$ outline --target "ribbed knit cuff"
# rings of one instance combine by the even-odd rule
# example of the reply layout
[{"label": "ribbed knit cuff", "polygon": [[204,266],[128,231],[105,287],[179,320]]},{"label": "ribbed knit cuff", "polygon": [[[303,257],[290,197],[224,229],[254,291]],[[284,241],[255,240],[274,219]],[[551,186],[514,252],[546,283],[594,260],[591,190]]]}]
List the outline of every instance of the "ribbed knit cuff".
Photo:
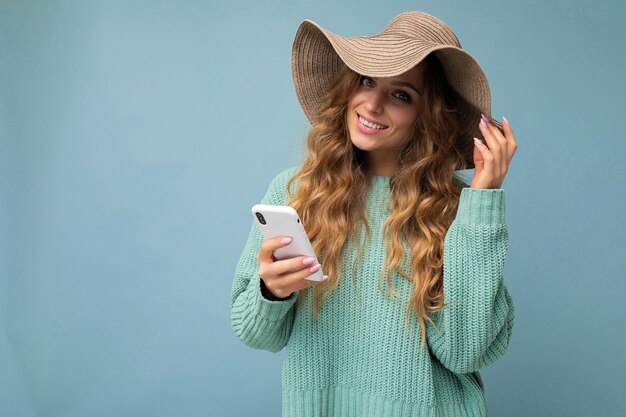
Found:
[{"label": "ribbed knit cuff", "polygon": [[252,296],[253,311],[255,311],[259,317],[269,321],[276,321],[282,319],[284,316],[294,304],[298,293],[296,292],[291,295],[291,297],[283,301],[275,301],[269,300],[263,297],[260,284],[261,279],[258,276],[250,281],[250,286],[256,286]]},{"label": "ribbed knit cuff", "polygon": [[457,222],[464,224],[474,224],[493,225],[505,223],[505,194],[503,189],[483,189],[466,187],[462,189],[456,217]]},{"label": "ribbed knit cuff", "polygon": [[274,301],[283,301],[287,300],[292,296],[284,297],[285,298],[276,297],[267,287],[263,279],[260,279],[260,283],[261,293],[263,297],[267,300]]}]

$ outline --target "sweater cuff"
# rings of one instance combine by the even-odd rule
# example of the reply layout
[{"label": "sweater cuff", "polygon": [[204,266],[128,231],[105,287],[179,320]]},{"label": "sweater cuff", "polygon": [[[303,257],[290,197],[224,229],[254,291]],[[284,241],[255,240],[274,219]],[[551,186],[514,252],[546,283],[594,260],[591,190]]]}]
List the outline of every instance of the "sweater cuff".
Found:
[{"label": "sweater cuff", "polygon": [[255,311],[259,317],[269,321],[277,321],[283,318],[295,302],[298,292],[293,293],[288,299],[276,301],[269,300],[263,297],[261,290],[261,278],[257,275],[256,278],[250,280],[250,286],[254,286],[254,290],[252,292],[252,297],[253,311]]},{"label": "sweater cuff", "polygon": [[472,224],[493,225],[505,223],[505,198],[504,189],[485,189],[464,187],[461,192],[456,218],[459,223],[464,224]]}]

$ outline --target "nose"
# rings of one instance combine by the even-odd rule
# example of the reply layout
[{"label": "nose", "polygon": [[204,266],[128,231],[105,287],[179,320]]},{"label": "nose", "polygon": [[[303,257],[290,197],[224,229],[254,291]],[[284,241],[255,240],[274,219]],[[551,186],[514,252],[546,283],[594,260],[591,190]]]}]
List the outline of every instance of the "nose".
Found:
[{"label": "nose", "polygon": [[371,92],[371,94],[369,94],[368,98],[365,104],[365,107],[369,112],[374,113],[380,113],[382,109],[382,99],[384,99],[380,96],[382,95],[377,92]]}]

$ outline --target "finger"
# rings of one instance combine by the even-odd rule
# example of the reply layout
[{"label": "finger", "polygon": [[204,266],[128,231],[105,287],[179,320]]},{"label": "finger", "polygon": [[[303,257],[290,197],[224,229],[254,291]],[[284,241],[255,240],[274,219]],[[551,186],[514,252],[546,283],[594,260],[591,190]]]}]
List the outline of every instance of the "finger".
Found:
[{"label": "finger", "polygon": [[497,140],[501,147],[502,146],[506,146],[507,142],[507,139],[503,133],[497,125],[488,118],[482,114],[483,118],[487,124],[491,133],[493,134],[495,139]]},{"label": "finger", "polygon": [[493,132],[492,132],[490,127],[490,123],[486,117],[483,114],[479,123],[479,127],[484,136],[484,140],[486,144],[492,152],[496,152],[499,148],[500,144],[495,137]]},{"label": "finger", "polygon": [[501,153],[501,149],[500,145],[494,137],[490,129],[487,125],[485,121],[481,120],[479,124],[480,129],[483,134],[486,143],[489,149],[491,157],[489,161],[487,157],[483,152],[483,157],[485,160],[485,167],[490,163],[493,170],[493,174],[499,172],[500,166]]},{"label": "finger", "polygon": [[501,124],[502,130],[497,126],[496,122],[490,123],[491,131],[499,142],[504,144],[501,153],[502,157],[500,166],[501,174],[505,175],[508,170],[508,167],[513,156],[518,146],[512,131],[509,121],[503,116]]},{"label": "finger", "polygon": [[291,271],[296,271],[300,270],[304,268],[311,268],[317,263],[315,258],[306,256],[299,256],[291,258],[282,260],[278,260],[272,263],[262,265],[263,271],[266,275],[270,275],[281,276],[290,272]]},{"label": "finger", "polygon": [[267,263],[274,262],[273,252],[277,249],[287,246],[291,241],[291,237],[287,236],[278,236],[272,238],[266,239],[261,245],[259,251],[257,255],[257,259],[259,263]]},{"label": "finger", "polygon": [[272,292],[282,294],[289,294],[293,292],[325,281],[311,281],[304,279],[316,273],[321,267],[319,264],[313,267],[313,272],[311,272],[311,268],[305,268],[295,272],[289,272],[282,275],[275,279],[266,280],[266,286],[272,290]]},{"label": "finger", "polygon": [[498,142],[499,148],[497,155],[494,151],[494,156],[498,159],[496,164],[498,175],[503,175],[506,173],[508,165],[508,152],[507,148],[508,144],[507,139],[500,130],[498,126],[483,114],[482,115],[483,119],[487,123],[489,130],[492,134],[494,139]]},{"label": "finger", "polygon": [[495,177],[494,162],[495,159],[492,152],[487,147],[481,140],[475,141],[475,142],[483,160],[481,172],[484,172],[484,174],[493,178]]},{"label": "finger", "polygon": [[474,138],[475,144],[473,150],[473,158],[475,169],[475,173],[474,175],[478,174],[483,170],[484,166],[484,160],[480,151],[478,142],[480,142],[480,140],[476,138]]},{"label": "finger", "polygon": [[313,286],[317,286],[322,284],[327,281],[328,276],[326,274],[324,279],[320,281],[316,281],[303,279],[296,287],[295,286],[297,292],[305,288],[307,288]]},{"label": "finger", "polygon": [[502,124],[504,133],[507,139],[508,144],[507,149],[507,158],[509,163],[517,149],[518,145],[517,143],[511,127],[509,121],[503,116]]}]

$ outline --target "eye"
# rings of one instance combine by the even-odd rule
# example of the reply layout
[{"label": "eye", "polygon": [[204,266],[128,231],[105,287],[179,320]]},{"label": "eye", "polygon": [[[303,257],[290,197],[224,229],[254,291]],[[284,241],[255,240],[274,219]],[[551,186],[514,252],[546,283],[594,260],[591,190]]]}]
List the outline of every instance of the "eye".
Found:
[{"label": "eye", "polygon": [[366,76],[362,76],[360,81],[361,85],[367,86],[368,87],[372,87],[374,83],[372,79]]},{"label": "eye", "polygon": [[394,96],[402,101],[407,103],[411,102],[411,97],[407,94],[405,92],[399,91],[400,92],[394,93]]}]

